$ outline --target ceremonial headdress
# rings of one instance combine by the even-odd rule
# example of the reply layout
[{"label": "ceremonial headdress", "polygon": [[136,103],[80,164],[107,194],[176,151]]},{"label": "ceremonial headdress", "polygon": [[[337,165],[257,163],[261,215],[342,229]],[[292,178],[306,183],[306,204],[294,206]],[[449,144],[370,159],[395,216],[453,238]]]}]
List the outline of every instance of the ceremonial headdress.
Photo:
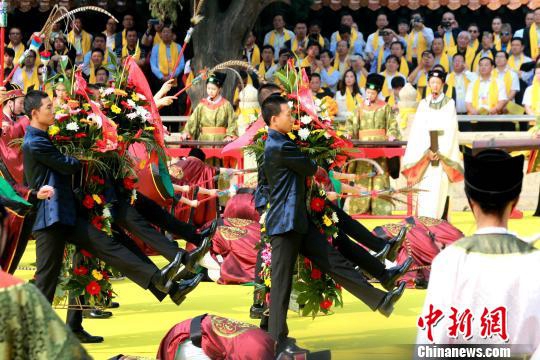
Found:
[{"label": "ceremonial headdress", "polygon": [[447,75],[445,71],[439,69],[435,69],[428,72],[428,80],[433,77],[440,78],[444,84]]},{"label": "ceremonial headdress", "polygon": [[376,90],[376,91],[380,92],[383,86],[385,79],[385,77],[381,75],[376,73],[372,73],[367,76],[366,83],[366,89]]},{"label": "ceremonial headdress", "polygon": [[215,72],[208,77],[207,83],[211,83],[214,84],[219,87],[222,87],[224,83],[226,78],[226,74],[221,72]]},{"label": "ceremonial headdress", "polygon": [[0,99],[0,103],[3,103],[9,100],[12,100],[19,97],[23,97],[26,95],[25,94],[21,87],[15,84],[12,83],[7,85],[6,88],[7,90],[4,96]]}]

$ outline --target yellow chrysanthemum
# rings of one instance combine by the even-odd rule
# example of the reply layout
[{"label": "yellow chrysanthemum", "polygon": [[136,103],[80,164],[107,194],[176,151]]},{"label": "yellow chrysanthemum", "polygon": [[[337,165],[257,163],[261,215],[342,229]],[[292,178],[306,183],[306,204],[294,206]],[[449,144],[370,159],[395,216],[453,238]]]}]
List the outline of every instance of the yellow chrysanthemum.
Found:
[{"label": "yellow chrysanthemum", "polygon": [[148,126],[150,127],[145,127],[144,130],[147,131],[152,131],[156,128],[152,126]]},{"label": "yellow chrysanthemum", "polygon": [[103,274],[95,269],[92,272],[92,276],[97,280],[99,281],[103,279]]},{"label": "yellow chrysanthemum", "polygon": [[115,104],[114,103],[111,107],[111,111],[116,114],[119,114],[121,111],[121,109]]},{"label": "yellow chrysanthemum", "polygon": [[48,131],[49,135],[53,136],[59,133],[60,132],[60,128],[58,126],[54,125],[53,125],[49,127]]},{"label": "yellow chrysanthemum", "polygon": [[291,140],[295,140],[296,138],[296,136],[291,132],[289,132],[288,135]]},{"label": "yellow chrysanthemum", "polygon": [[95,202],[99,205],[103,204],[102,203],[102,199],[97,194],[93,194],[92,197]]},{"label": "yellow chrysanthemum", "polygon": [[140,100],[138,95],[136,93],[132,93],[131,96],[132,100],[136,102]]},{"label": "yellow chrysanthemum", "polygon": [[264,280],[264,283],[266,287],[271,287],[271,280],[272,279],[268,278]]},{"label": "yellow chrysanthemum", "polygon": [[127,96],[127,92],[123,90],[119,89],[114,89],[114,94],[121,96]]},{"label": "yellow chrysanthemum", "polygon": [[121,135],[118,136],[118,141],[120,141],[120,142],[124,140],[123,136]]},{"label": "yellow chrysanthemum", "polygon": [[322,219],[324,224],[325,224],[325,226],[329,227],[333,224],[331,219],[329,218],[327,217],[329,216],[324,215]]}]

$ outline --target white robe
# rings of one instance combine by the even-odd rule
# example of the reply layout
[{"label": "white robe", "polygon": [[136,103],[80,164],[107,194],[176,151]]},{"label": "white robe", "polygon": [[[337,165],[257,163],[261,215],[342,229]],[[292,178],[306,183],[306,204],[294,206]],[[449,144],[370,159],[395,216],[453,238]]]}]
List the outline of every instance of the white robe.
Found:
[{"label": "white robe", "polygon": [[[430,305],[442,311],[445,316],[432,328],[433,344],[503,344],[510,345],[512,349],[512,356],[535,353],[540,344],[540,283],[537,278],[540,271],[540,250],[523,253],[503,250],[501,254],[480,252],[476,250],[466,250],[458,241],[438,254],[432,263],[431,273],[423,310],[421,316],[429,314]],[[508,342],[503,342],[498,334],[486,339],[481,337],[481,317],[485,308],[491,311],[501,306],[507,307],[507,326]],[[458,318],[467,308],[473,313],[472,338],[466,341],[460,332],[456,339],[449,337],[447,333],[449,327],[453,324],[451,307],[458,309]],[[430,344],[426,330],[418,329],[416,344]],[[531,358],[536,359],[540,358],[540,350]],[[511,241],[522,241],[515,238]]]},{"label": "white robe", "polygon": [[[459,151],[458,134],[458,124],[454,100],[451,100],[439,110],[432,109],[429,105],[431,94],[420,102],[409,134],[408,143],[403,160],[404,167],[408,167],[417,163],[425,154],[430,147],[430,130],[439,130],[444,133],[438,138],[439,148],[439,153],[457,163],[461,163],[461,156]],[[440,163],[437,167],[429,165],[421,181],[416,187],[421,190],[418,195],[417,206],[417,215],[440,219],[443,215],[445,204],[449,191],[449,180]]]}]

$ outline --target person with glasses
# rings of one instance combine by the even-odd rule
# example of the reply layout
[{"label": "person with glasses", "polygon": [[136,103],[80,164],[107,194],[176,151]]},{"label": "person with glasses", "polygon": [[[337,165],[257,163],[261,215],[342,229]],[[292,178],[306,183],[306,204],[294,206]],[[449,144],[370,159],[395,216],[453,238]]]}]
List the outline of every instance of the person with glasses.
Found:
[{"label": "person with glasses", "polygon": [[474,58],[472,66],[472,71],[477,72],[479,69],[479,61],[484,58],[489,58],[494,62],[496,49],[495,51],[494,46],[494,35],[489,32],[484,32],[482,35],[481,47],[477,51]]},{"label": "person with glasses", "polygon": [[413,13],[411,16],[411,31],[407,37],[406,43],[407,47],[407,61],[411,63],[415,68],[420,62],[424,51],[430,49],[434,36],[433,30],[425,26],[421,14],[417,13]]},{"label": "person with glasses", "polygon": [[480,33],[479,28],[475,23],[471,23],[469,26],[467,31],[468,31],[471,37],[469,45],[469,47],[474,51],[475,55],[478,50],[480,45],[479,40]]},{"label": "person with glasses", "polygon": [[9,37],[10,43],[9,41],[8,47],[13,49],[15,52],[14,62],[17,63],[19,62],[20,58],[23,54],[26,49],[25,45],[22,42],[22,33],[19,27],[12,27],[9,31]]},{"label": "person with glasses", "polygon": [[507,96],[502,113],[517,114],[524,114],[524,109],[516,104],[515,101],[516,94],[520,91],[519,79],[517,73],[508,66],[508,60],[509,56],[506,52],[501,50],[502,51],[497,51],[495,58],[495,64],[496,66],[493,71],[493,76],[503,83]]},{"label": "person with glasses", "polygon": [[374,60],[371,64],[370,73],[381,72],[384,65],[387,57],[391,54],[391,44],[396,41],[400,41],[399,37],[391,28],[386,28],[378,32],[380,37],[381,36],[383,40],[383,44],[381,45],[376,53],[376,56]]},{"label": "person with glasses", "polygon": [[377,28],[375,32],[369,35],[367,39],[365,48],[364,53],[368,60],[372,61],[379,47],[383,45],[383,41],[382,36],[379,36],[379,32],[388,26],[389,22],[386,14],[382,13],[377,15],[376,22],[376,26]]},{"label": "person with glasses", "polygon": [[475,55],[475,51],[470,47],[471,36],[469,32],[465,31],[461,31],[458,35],[457,40],[457,45],[451,48],[447,51],[448,56],[452,58],[456,54],[462,55],[465,60],[466,68],[471,70],[473,60]]},{"label": "person with glasses", "polygon": [[106,37],[106,45],[107,49],[114,50],[115,48],[115,37],[117,25],[116,21],[112,18],[108,18],[106,25],[106,29],[102,32]]},{"label": "person with glasses", "polygon": [[511,49],[512,29],[510,24],[505,22],[502,26],[501,30],[500,43],[500,49],[496,49],[504,51],[509,54]]}]

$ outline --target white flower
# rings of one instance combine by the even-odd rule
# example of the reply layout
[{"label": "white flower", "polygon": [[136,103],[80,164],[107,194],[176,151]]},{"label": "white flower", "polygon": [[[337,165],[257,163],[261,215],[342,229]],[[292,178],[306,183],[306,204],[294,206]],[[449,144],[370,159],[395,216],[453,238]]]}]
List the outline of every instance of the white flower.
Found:
[{"label": "white flower", "polygon": [[102,121],[101,117],[95,114],[96,113],[92,113],[88,115],[87,119],[96,123],[97,128],[100,129],[102,126]]},{"label": "white flower", "polygon": [[265,225],[266,215],[267,213],[268,212],[264,211],[261,216],[260,219],[259,223],[264,226]]},{"label": "white flower", "polygon": [[333,239],[334,238],[337,238],[338,237],[338,233],[336,232],[332,234]]},{"label": "white flower", "polygon": [[300,120],[303,124],[308,125],[310,122],[311,124],[312,118],[308,115],[303,115],[300,119]]},{"label": "white flower", "polygon": [[136,108],[136,113],[144,120],[148,119],[150,114],[144,107],[139,106],[137,107]]},{"label": "white flower", "polygon": [[72,131],[78,131],[79,127],[77,123],[75,122],[71,122],[66,125],[66,129]]},{"label": "white flower", "polygon": [[319,107],[321,106],[322,102],[322,100],[318,98],[315,98],[314,101],[316,106]]},{"label": "white flower", "polygon": [[136,107],[136,103],[131,99],[129,99],[128,98],[127,103],[131,108],[135,108]]},{"label": "white flower", "polygon": [[102,212],[102,216],[105,218],[110,218],[112,216],[110,211],[108,207],[104,207],[103,211]]},{"label": "white flower", "polygon": [[137,93],[137,97],[138,96],[140,100],[145,101],[146,99],[146,98],[143,94]]},{"label": "white flower", "polygon": [[323,135],[324,135],[326,139],[330,139],[331,137],[331,135],[327,132],[329,131],[324,131]]},{"label": "white flower", "polygon": [[108,88],[103,91],[103,95],[105,95],[106,96],[111,94],[114,93],[115,89],[110,87]]},{"label": "white flower", "polygon": [[339,219],[336,213],[337,212],[332,212],[332,214],[331,218],[334,223],[338,223],[339,221]]},{"label": "white flower", "polygon": [[288,104],[289,108],[293,109],[292,108],[294,107],[294,103],[291,101],[289,101]]},{"label": "white flower", "polygon": [[127,118],[131,120],[133,120],[139,116],[136,112],[132,112],[134,113],[130,113],[126,115]]},{"label": "white flower", "polygon": [[308,138],[310,134],[310,130],[306,128],[302,128],[298,131],[298,135],[304,142]]}]

